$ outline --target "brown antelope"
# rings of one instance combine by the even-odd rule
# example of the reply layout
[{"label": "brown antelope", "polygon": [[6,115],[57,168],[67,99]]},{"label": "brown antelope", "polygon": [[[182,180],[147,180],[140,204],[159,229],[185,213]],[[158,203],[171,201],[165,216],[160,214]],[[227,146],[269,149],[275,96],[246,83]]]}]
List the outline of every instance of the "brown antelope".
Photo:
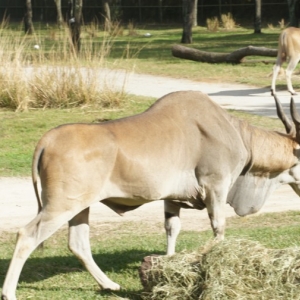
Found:
[{"label": "brown antelope", "polygon": [[[175,253],[175,241],[180,228],[179,213],[180,207],[188,207],[198,209],[206,208],[211,222],[212,229],[217,240],[224,239],[225,222],[224,207],[228,202],[239,216],[243,216],[256,212],[261,208],[272,191],[282,184],[289,184],[300,196],[300,149],[300,118],[291,99],[291,112],[293,123],[286,117],[276,96],[277,112],[286,129],[286,134],[257,128],[229,114],[202,92],[182,91],[169,94],[161,98],[143,113],[133,116],[99,124],[72,124],[60,126],[47,132],[37,144],[34,154],[32,168],[33,184],[40,207],[40,212],[31,222],[19,231],[15,250],[2,288],[2,300],[16,300],[15,293],[20,273],[25,262],[34,249],[67,222],[69,222],[69,247],[103,289],[119,290],[120,286],[108,278],[97,265],[92,256],[89,239],[89,206],[100,201],[121,215],[151,201],[165,200],[165,225],[168,243],[168,254]],[[41,194],[37,188],[38,174],[41,182]]]},{"label": "brown antelope", "polygon": [[281,68],[282,63],[288,59],[288,65],[286,69],[286,78],[288,90],[292,95],[297,95],[293,88],[291,78],[292,74],[298,63],[300,59],[300,28],[290,27],[282,31],[279,37],[278,47],[278,51],[276,63],[273,69],[273,75],[271,87],[271,94],[274,95],[276,94],[276,80],[278,75]]}]

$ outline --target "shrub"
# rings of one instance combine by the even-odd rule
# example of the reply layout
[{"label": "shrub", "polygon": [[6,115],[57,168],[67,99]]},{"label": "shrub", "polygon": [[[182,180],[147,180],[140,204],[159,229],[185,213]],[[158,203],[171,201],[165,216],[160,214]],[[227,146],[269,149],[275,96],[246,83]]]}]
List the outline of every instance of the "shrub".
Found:
[{"label": "shrub", "polygon": [[229,13],[226,15],[227,14],[222,14],[221,17],[222,24],[223,28],[228,29],[226,30],[231,30],[235,28],[236,26],[236,24],[232,17],[232,15],[233,14]]},{"label": "shrub", "polygon": [[286,26],[285,21],[286,20],[282,19],[278,22],[279,24],[280,29],[284,29]]},{"label": "shrub", "polygon": [[[97,48],[89,38],[85,39],[79,54],[75,54],[72,47],[68,28],[55,31],[51,29],[42,36],[24,36],[22,31],[10,31],[5,23],[0,29],[0,106],[19,111],[40,108],[68,108],[80,106],[113,107],[121,105],[126,97],[124,86],[116,92],[113,84],[107,84],[104,77],[99,78],[98,74],[101,69],[105,68],[105,61],[110,52],[113,41],[112,36],[105,34],[101,44],[97,44]],[[90,38],[95,35],[96,22],[88,28]],[[46,50],[50,39],[53,47]],[[117,25],[116,30],[120,29]]]},{"label": "shrub", "polygon": [[219,21],[217,17],[214,17],[210,19],[209,18],[206,20],[207,28],[209,31],[214,31],[212,32],[218,31],[219,27]]}]

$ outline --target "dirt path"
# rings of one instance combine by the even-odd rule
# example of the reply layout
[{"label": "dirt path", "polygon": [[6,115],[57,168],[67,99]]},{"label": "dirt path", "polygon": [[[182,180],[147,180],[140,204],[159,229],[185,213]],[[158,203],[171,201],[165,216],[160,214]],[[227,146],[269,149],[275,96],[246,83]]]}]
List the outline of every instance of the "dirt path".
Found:
[{"label": "dirt path", "polygon": [[[2,231],[17,231],[17,229],[25,225],[36,215],[37,209],[37,203],[35,197],[34,192],[30,178],[0,178],[0,219]],[[138,223],[140,222],[152,224],[161,222],[163,228],[163,201],[157,201],[145,205],[133,211],[126,213],[122,218],[118,215],[101,203],[93,205],[91,209],[91,224],[115,222],[128,222],[133,221]],[[260,212],[275,212],[300,209],[300,200],[290,187],[286,185],[277,190],[271,197]],[[182,230],[202,230],[210,227],[206,211],[188,210],[183,209],[181,214],[182,226]],[[233,209],[227,204],[226,211],[226,215],[231,216],[235,215]]]}]

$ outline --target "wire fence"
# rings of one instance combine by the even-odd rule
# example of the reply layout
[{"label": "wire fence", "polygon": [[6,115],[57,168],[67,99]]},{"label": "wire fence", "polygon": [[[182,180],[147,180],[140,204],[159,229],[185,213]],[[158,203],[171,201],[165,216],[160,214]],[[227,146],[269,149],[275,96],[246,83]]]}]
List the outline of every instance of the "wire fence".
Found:
[{"label": "wire fence", "polygon": [[[161,23],[182,23],[182,0],[164,1],[150,1],[143,0],[135,1],[127,1],[115,0],[113,5],[111,5],[111,10],[112,18],[120,21],[127,22],[131,21],[135,22],[144,23],[154,22]],[[242,24],[253,23],[255,11],[255,0],[249,0],[245,1],[237,0],[198,0],[198,24],[205,24],[207,18],[217,17],[223,14],[231,13],[234,19]],[[262,4],[262,22],[277,22],[283,19],[288,20],[288,6],[286,0],[264,0]],[[57,14],[55,4],[53,0],[32,0],[33,18],[34,21],[48,22],[55,22]],[[24,0],[0,0],[0,19],[5,16],[14,21],[22,21],[25,14],[25,7]],[[102,20],[104,13],[101,0],[83,0],[83,14],[85,22],[89,22],[96,19]],[[66,19],[68,7],[66,1],[62,1],[62,11]]]}]

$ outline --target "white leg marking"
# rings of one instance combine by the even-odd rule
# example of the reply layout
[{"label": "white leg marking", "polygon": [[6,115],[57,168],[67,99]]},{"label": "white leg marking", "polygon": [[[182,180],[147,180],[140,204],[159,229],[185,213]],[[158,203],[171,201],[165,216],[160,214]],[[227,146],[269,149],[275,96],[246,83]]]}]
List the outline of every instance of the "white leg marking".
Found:
[{"label": "white leg marking", "polygon": [[179,216],[180,208],[180,207],[176,205],[169,201],[164,201],[165,219],[165,227],[167,239],[167,255],[171,255],[175,254],[176,242],[179,233],[181,228],[181,224]]}]

